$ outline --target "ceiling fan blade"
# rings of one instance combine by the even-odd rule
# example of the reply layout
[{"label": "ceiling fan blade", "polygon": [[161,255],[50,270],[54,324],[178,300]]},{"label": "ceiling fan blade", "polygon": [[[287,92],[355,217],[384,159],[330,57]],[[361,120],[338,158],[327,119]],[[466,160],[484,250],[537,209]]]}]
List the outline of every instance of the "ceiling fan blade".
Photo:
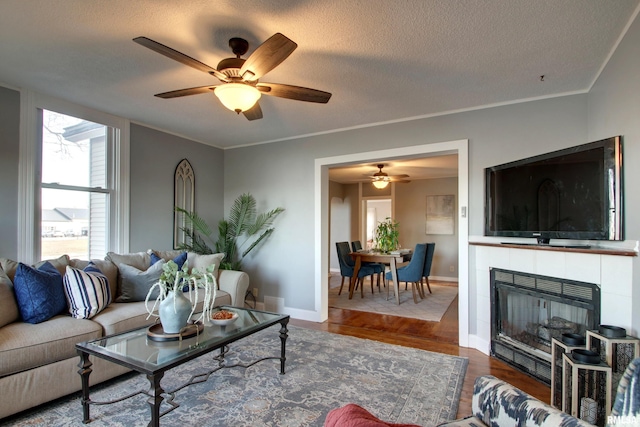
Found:
[{"label": "ceiling fan blade", "polygon": [[258,102],[256,102],[256,104],[250,109],[243,112],[243,113],[247,119],[251,121],[263,118],[263,116],[261,108]]},{"label": "ceiling fan blade", "polygon": [[133,41],[167,57],[183,64],[204,72],[208,73],[225,82],[229,82],[229,78],[226,75],[211,67],[174,49],[146,37],[141,36],[133,39]]},{"label": "ceiling fan blade", "polygon": [[308,102],[323,103],[327,103],[332,95],[331,93],[309,88],[283,84],[271,83],[258,83],[256,86],[259,91],[264,94],[284,98]]},{"label": "ceiling fan blade", "polygon": [[177,90],[156,94],[154,96],[165,99],[187,96],[205,93],[210,93],[214,90],[217,85],[210,86],[205,86],[189,88]]},{"label": "ceiling fan blade", "polygon": [[239,75],[245,80],[251,81],[256,80],[273,69],[282,62],[297,48],[297,44],[285,36],[280,33],[276,33],[255,49],[255,50],[246,60],[240,70]]}]

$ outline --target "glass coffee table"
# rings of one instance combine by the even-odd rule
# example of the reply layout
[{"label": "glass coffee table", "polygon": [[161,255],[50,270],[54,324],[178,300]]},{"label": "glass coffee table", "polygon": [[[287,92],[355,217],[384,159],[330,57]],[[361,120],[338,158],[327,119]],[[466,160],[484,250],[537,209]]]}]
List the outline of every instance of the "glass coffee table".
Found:
[{"label": "glass coffee table", "polygon": [[[79,370],[82,386],[83,423],[90,423],[90,405],[101,405],[119,402],[143,393],[149,397],[147,401],[151,410],[151,419],[149,426],[159,426],[159,418],[180,406],[173,400],[178,391],[190,385],[206,381],[211,374],[222,368],[240,367],[247,368],[263,360],[280,359],[280,374],[285,374],[285,346],[288,335],[289,316],[250,309],[223,306],[218,308],[238,313],[238,317],[231,324],[220,326],[209,321],[200,327],[194,326],[191,331],[187,328],[181,339],[155,334],[148,327],[144,327],[77,344],[76,348],[80,357]],[[146,375],[150,385],[149,390],[141,390],[111,401],[101,402],[90,400],[89,377],[92,371],[92,363],[89,356],[101,358]],[[248,364],[226,365],[224,358],[229,349],[229,344],[279,323],[281,325],[279,335],[281,344],[280,356],[267,357],[256,360]],[[193,377],[186,383],[171,390],[164,390],[160,384],[165,372],[184,363],[213,351],[220,350],[214,358],[218,365],[201,374]],[[167,395],[170,408],[160,413],[160,406]]]}]

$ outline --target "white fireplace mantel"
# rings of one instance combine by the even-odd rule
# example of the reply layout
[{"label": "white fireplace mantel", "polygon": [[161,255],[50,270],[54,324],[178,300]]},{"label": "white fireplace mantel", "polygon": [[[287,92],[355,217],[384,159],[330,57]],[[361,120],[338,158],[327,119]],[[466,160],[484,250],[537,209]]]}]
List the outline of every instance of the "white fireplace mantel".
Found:
[{"label": "white fireplace mantel", "polygon": [[486,354],[490,354],[491,327],[490,268],[498,268],[597,284],[601,290],[601,323],[626,328],[629,335],[638,332],[632,330],[632,299],[633,259],[639,253],[631,247],[580,249],[558,248],[519,245],[515,243],[504,244],[483,240],[469,242],[475,249],[475,271],[476,317],[476,333],[471,345]]}]

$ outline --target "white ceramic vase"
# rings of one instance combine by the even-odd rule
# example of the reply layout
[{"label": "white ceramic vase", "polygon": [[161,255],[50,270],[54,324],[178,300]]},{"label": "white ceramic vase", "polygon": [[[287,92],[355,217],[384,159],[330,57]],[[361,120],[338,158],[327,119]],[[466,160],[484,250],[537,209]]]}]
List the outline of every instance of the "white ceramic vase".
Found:
[{"label": "white ceramic vase", "polygon": [[192,308],[190,301],[186,298],[182,292],[170,292],[168,296],[160,303],[159,310],[159,317],[165,334],[178,334],[187,324]]}]

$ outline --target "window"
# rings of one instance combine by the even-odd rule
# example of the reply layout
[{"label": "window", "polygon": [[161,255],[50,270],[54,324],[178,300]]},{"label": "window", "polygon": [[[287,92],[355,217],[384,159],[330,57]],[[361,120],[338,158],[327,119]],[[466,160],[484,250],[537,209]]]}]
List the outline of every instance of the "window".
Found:
[{"label": "window", "polygon": [[20,190],[18,256],[26,262],[54,258],[66,254],[73,258],[87,259],[104,257],[108,251],[127,252],[128,245],[128,124],[125,120],[30,93],[23,96],[20,160],[21,171],[19,184]]},{"label": "window", "polygon": [[53,258],[67,253],[72,258],[90,259],[103,257],[107,250],[107,237],[109,226],[109,201],[113,191],[109,174],[108,160],[109,146],[108,135],[114,133],[107,126],[47,110],[42,110],[41,169],[41,259]]}]

